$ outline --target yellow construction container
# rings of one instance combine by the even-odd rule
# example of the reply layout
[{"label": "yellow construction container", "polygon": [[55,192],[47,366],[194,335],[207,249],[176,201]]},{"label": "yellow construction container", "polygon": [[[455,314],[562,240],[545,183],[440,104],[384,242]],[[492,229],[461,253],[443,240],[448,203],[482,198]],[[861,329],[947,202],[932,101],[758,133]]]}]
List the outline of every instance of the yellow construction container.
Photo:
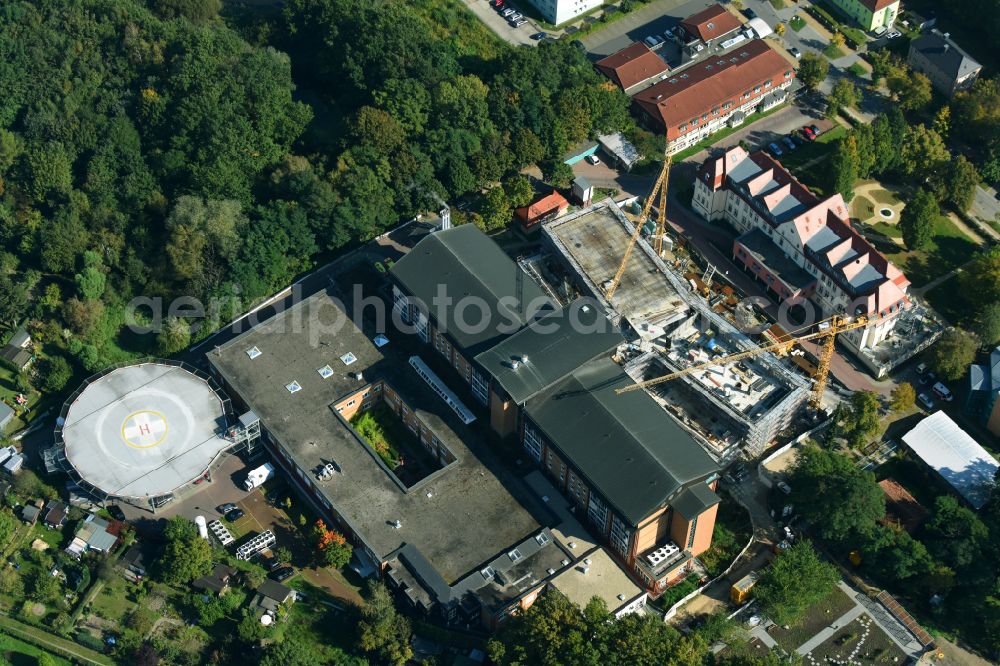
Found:
[{"label": "yellow construction container", "polygon": [[751,590],[758,580],[759,576],[756,572],[752,572],[731,586],[730,596],[733,603],[740,605],[744,603],[749,596]]}]

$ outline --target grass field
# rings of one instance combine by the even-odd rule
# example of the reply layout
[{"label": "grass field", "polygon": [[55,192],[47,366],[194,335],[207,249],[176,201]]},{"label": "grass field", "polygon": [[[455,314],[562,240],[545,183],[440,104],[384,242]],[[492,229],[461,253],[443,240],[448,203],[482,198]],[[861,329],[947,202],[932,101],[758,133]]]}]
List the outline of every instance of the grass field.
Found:
[{"label": "grass field", "polygon": [[805,20],[799,16],[795,14],[788,22],[789,27],[794,31],[797,32],[804,28],[806,24]]},{"label": "grass field", "polygon": [[804,617],[794,624],[789,625],[788,629],[776,625],[770,629],[769,633],[785,651],[791,652],[804,643],[822,629],[829,625],[853,607],[855,603],[843,593],[838,586],[824,599],[811,607]]},{"label": "grass field", "polygon": [[867,616],[861,616],[845,626],[811,652],[812,659],[819,663],[849,663],[861,666],[871,664],[906,664],[907,656],[877,624]]},{"label": "grass field", "polygon": [[4,633],[0,633],[0,656],[13,666],[33,666],[43,653],[49,655],[55,664],[70,666],[71,662],[67,660]]},{"label": "grass field", "polygon": [[[837,125],[814,140],[798,147],[793,151],[785,152],[780,160],[783,165],[797,175],[798,171],[805,165],[816,160],[824,160],[832,151],[835,141],[846,135],[848,130],[843,125]],[[813,181],[805,181],[811,186]]]},{"label": "grass field", "polygon": [[832,44],[828,44],[823,50],[823,54],[830,60],[835,60],[843,57],[847,55],[847,52],[842,48],[836,46]]},{"label": "grass field", "polygon": [[954,297],[959,292],[959,276],[955,275],[925,293],[925,297],[934,309],[952,324],[960,326],[967,323],[970,313],[963,299]]},{"label": "grass field", "polygon": [[951,270],[968,262],[977,250],[979,246],[970,239],[952,222],[944,215],[938,217],[934,229],[934,237],[927,249],[918,251],[907,251],[897,246],[893,248],[878,248],[886,252],[888,258],[905,273],[915,287],[919,287],[928,283]]},{"label": "grass field", "polygon": [[902,234],[897,225],[892,225],[882,222],[880,222],[869,226],[874,230],[884,235],[894,238],[902,238]]}]

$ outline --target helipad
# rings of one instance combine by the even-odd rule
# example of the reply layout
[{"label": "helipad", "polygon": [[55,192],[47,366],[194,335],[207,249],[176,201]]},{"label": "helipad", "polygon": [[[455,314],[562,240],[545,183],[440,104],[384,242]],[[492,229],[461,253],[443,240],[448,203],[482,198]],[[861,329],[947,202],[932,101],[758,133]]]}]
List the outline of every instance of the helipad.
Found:
[{"label": "helipad", "polygon": [[226,404],[207,381],[180,367],[153,362],[116,369],[91,381],[68,407],[62,429],[66,458],[83,480],[107,495],[126,498],[160,497],[200,478],[221,453],[234,444],[223,436],[227,427]]}]

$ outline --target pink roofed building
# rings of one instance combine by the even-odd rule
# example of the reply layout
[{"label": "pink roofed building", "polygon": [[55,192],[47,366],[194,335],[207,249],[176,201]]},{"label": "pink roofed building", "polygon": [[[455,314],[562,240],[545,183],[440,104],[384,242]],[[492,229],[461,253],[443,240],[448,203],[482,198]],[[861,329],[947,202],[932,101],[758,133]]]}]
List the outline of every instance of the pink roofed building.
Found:
[{"label": "pink roofed building", "polygon": [[698,170],[692,204],[695,211],[709,220],[725,220],[741,234],[733,242],[733,260],[763,283],[779,302],[792,299],[806,300],[818,307],[817,315],[824,317],[837,313],[868,316],[873,320],[870,326],[843,334],[844,341],[859,350],[873,348],[885,339],[895,325],[899,313],[911,305],[907,292],[910,283],[902,271],[877,250],[851,225],[847,206],[840,193],[821,200],[798,181],[777,161],[764,152],[749,153],[741,147],[734,147],[717,157],[709,158]]}]

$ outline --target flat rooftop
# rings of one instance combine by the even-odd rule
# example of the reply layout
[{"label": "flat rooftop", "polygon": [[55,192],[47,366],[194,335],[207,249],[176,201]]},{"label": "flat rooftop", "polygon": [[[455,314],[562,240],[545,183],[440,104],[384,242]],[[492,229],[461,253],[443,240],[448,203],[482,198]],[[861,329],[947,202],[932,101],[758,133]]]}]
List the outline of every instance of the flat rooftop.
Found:
[{"label": "flat rooftop", "polygon": [[85,482],[112,496],[134,498],[158,497],[169,493],[197,479],[233,442],[223,438],[227,425],[227,405],[206,380],[178,366],[164,363],[145,363],[116,369],[90,380],[68,404],[61,430],[67,460]]},{"label": "flat rooftop", "polygon": [[599,547],[585,554],[584,559],[559,574],[551,581],[551,585],[570,600],[584,608],[594,596],[599,597],[604,601],[611,612],[642,595],[643,592],[614,560],[605,549]]},{"label": "flat rooftop", "polygon": [[[231,388],[259,415],[263,424],[320,493],[381,560],[406,544],[415,547],[448,584],[538,529],[550,514],[502,465],[479,435],[461,421],[441,398],[431,391],[408,362],[410,355],[389,331],[387,344],[378,348],[372,341],[379,333],[366,322],[360,328],[349,320],[335,293],[329,290],[313,295],[207,355]],[[413,409],[436,417],[432,426],[458,461],[409,492],[396,483],[331,406],[380,378],[388,382]],[[315,471],[331,461],[342,470],[327,481],[315,481]],[[292,394],[285,386],[294,381],[301,388]],[[325,379],[319,371],[327,365],[334,371]],[[402,526],[397,530],[392,523],[398,519]],[[260,353],[250,358],[252,348]]]},{"label": "flat rooftop", "polygon": [[[633,225],[612,200],[607,199],[582,210],[557,219],[543,226],[543,232],[584,282],[594,297],[605,304],[605,285],[611,281],[618,270],[634,229]],[[624,317],[641,337],[660,337],[668,325],[681,319],[688,312],[688,305],[675,289],[654,260],[654,251],[641,237],[632,253],[622,278],[610,302],[610,309]]]}]

